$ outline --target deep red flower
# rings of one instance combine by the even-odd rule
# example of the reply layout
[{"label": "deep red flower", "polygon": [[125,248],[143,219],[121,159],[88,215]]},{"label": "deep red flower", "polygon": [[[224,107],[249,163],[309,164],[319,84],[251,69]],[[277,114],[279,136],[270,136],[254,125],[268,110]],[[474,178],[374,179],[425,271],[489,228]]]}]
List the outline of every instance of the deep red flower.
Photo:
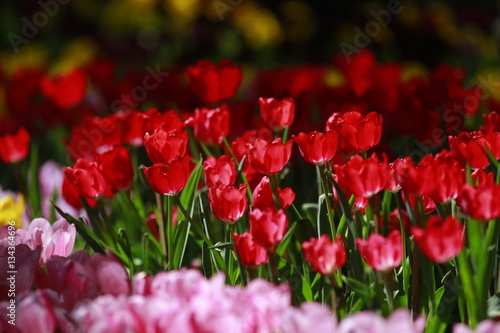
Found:
[{"label": "deep red flower", "polygon": [[500,132],[500,115],[496,112],[492,112],[486,115],[483,115],[483,126],[481,127],[481,131],[482,133],[495,132]]},{"label": "deep red flower", "polygon": [[134,146],[142,146],[144,143],[145,126],[147,118],[146,114],[136,110],[127,110],[125,111],[119,111],[115,113],[118,120],[122,123],[123,131],[123,136],[121,142],[123,144],[128,144]]},{"label": "deep red flower", "polygon": [[218,66],[207,60],[201,60],[194,66],[188,67],[187,72],[191,87],[193,90],[202,101],[208,104],[217,103],[232,98],[236,93],[242,79],[242,68],[233,64],[229,59],[224,59],[218,62]]},{"label": "deep red flower", "polygon": [[129,151],[124,147],[119,146],[111,150],[98,155],[96,159],[99,167],[110,189],[110,191],[114,193],[120,190],[128,188],[132,182],[134,177],[134,172]]},{"label": "deep red flower", "polygon": [[234,161],[232,157],[225,155],[223,155],[218,158],[211,156],[206,159],[203,164],[203,167],[205,182],[208,187],[211,187],[223,184],[228,185],[232,185],[235,183],[237,174],[236,170],[236,166]]},{"label": "deep red flower", "polygon": [[257,209],[252,210],[249,215],[250,232],[257,243],[267,249],[273,249],[284,237],[288,224],[287,216],[282,209],[275,211],[271,208],[267,208],[263,210]]},{"label": "deep red flower", "polygon": [[268,262],[268,257],[266,249],[261,246],[256,242],[254,240],[252,236],[249,232],[246,232],[240,235],[235,233],[233,234],[236,252],[240,260],[242,265],[248,267],[253,268],[260,265]]},{"label": "deep red flower", "polygon": [[87,78],[85,73],[83,70],[75,68],[67,73],[53,77],[43,76],[40,82],[41,89],[44,95],[55,102],[60,107],[64,109],[68,109],[77,105],[82,102],[87,90]]},{"label": "deep red flower", "polygon": [[153,108],[148,110],[145,114],[144,133],[153,133],[156,129],[160,128],[169,133],[172,130],[176,130],[181,131],[184,127],[184,123],[181,119],[178,114],[176,110],[170,110],[164,113],[159,112],[158,110]]},{"label": "deep red flower", "polygon": [[314,131],[307,134],[303,133],[299,133],[298,136],[294,136],[293,139],[297,144],[302,156],[307,163],[318,165],[322,165],[332,159],[337,152],[338,140],[338,133],[331,131],[324,133]]},{"label": "deep red flower", "polygon": [[[275,210],[277,209],[273,198],[272,190],[270,185],[270,181],[268,177],[264,176],[259,183],[255,188],[253,192],[253,209],[259,209],[263,210],[266,208],[271,208]],[[281,204],[281,208],[285,209],[291,206],[295,198],[295,194],[291,188],[282,189],[278,187],[278,196]]]},{"label": "deep red flower", "polygon": [[437,263],[443,263],[458,255],[464,246],[463,225],[457,220],[451,216],[449,216],[443,220],[438,216],[434,215],[429,218],[426,223],[425,229],[417,227],[412,227],[411,231],[418,247],[428,258]]},{"label": "deep red flower", "polygon": [[374,153],[371,157],[364,159],[358,155],[353,156],[345,165],[335,165],[335,170],[338,177],[338,182],[341,187],[349,190],[347,191],[358,196],[370,197],[386,188],[389,180],[390,173],[388,164],[386,160],[380,162]]},{"label": "deep red flower", "polygon": [[[408,156],[402,159],[396,159],[393,163],[394,176],[404,191],[409,194],[423,195],[428,194],[432,191],[435,186],[433,179],[433,167],[431,163],[423,163],[416,166]],[[432,155],[426,155],[430,157],[427,157],[432,159]],[[425,157],[422,161],[427,158]]]},{"label": "deep red flower", "polygon": [[262,139],[257,139],[254,144],[249,146],[248,158],[250,163],[255,170],[260,173],[270,175],[281,171],[288,162],[290,158],[293,141],[289,141],[284,145],[280,137],[270,143]]},{"label": "deep red flower", "polygon": [[20,127],[15,134],[6,134],[0,137],[0,159],[5,163],[15,163],[25,159],[29,152],[30,136],[24,127]]},{"label": "deep red flower", "polygon": [[209,188],[209,193],[208,195],[212,212],[216,218],[226,223],[231,224],[235,223],[238,220],[244,215],[248,208],[248,200],[246,194],[247,184],[241,184],[239,188],[223,184]]},{"label": "deep red flower", "polygon": [[475,186],[469,184],[465,184],[461,193],[456,200],[458,205],[462,208],[465,213],[474,219],[485,222],[500,217],[500,206],[497,201],[500,197],[500,185],[496,184],[493,177],[486,175],[482,177],[477,177],[483,179],[478,179],[479,183]]},{"label": "deep red flower", "polygon": [[400,230],[392,230],[386,238],[379,234],[370,234],[367,240],[364,240],[359,238],[355,241],[360,253],[366,262],[373,270],[381,272],[387,272],[401,265],[403,254],[403,248]]},{"label": "deep red flower", "polygon": [[471,168],[476,169],[483,168],[491,164],[486,154],[489,150],[497,161],[500,157],[500,132],[489,132],[485,134],[478,131],[468,131],[460,133],[457,137],[449,136],[449,142],[451,150],[456,160],[464,166],[469,164]]},{"label": "deep red flower", "polygon": [[203,143],[210,146],[216,145],[222,143],[223,138],[229,134],[230,128],[230,113],[228,107],[224,104],[219,107],[214,109],[204,108],[196,109],[194,113],[194,117],[190,118],[186,121],[186,125],[193,125],[194,136]]},{"label": "deep red flower", "polygon": [[263,98],[259,98],[260,112],[261,116],[264,121],[271,129],[275,131],[279,131],[292,125],[295,115],[295,104],[293,98],[286,98],[282,100],[278,100],[272,97],[268,98]]},{"label": "deep red flower", "polygon": [[338,131],[340,138],[340,150],[347,156],[356,153],[364,152],[378,144],[381,138],[382,132],[382,123],[383,119],[381,115],[375,112],[371,112],[364,117],[358,112],[354,111],[343,114],[335,113],[328,119],[326,127],[327,131]]},{"label": "deep red flower", "polygon": [[150,186],[156,193],[164,195],[175,195],[183,189],[187,182],[191,172],[190,159],[187,155],[180,159],[174,160],[167,165],[159,163],[155,163],[150,167],[144,167],[144,172]]},{"label": "deep red flower", "polygon": [[159,127],[153,134],[146,133],[144,137],[144,143],[146,151],[150,159],[154,163],[160,163],[167,164],[176,159],[183,157],[186,152],[188,140],[188,133],[184,130],[176,130],[166,131]]},{"label": "deep red flower", "polygon": [[341,237],[337,236],[337,241],[331,241],[328,235],[321,235],[321,238],[312,238],[301,245],[304,252],[306,260],[315,272],[325,275],[330,276],[344,265],[346,261],[346,251]]},{"label": "deep red flower", "polygon": [[[401,230],[401,223],[403,223],[406,233],[409,233],[410,231],[411,224],[408,213],[404,210],[401,211],[403,217],[403,221],[401,222],[400,218],[398,209],[396,207],[387,217],[387,226],[388,232],[390,232],[394,230]],[[379,225],[380,229],[382,229],[384,225],[384,216],[380,216],[379,221]]]},{"label": "deep red flower", "polygon": [[87,199],[96,199],[103,195],[107,187],[107,183],[105,178],[96,162],[83,159],[79,159],[75,164],[74,167],[66,167],[63,169],[65,178],[74,185],[79,195]]}]

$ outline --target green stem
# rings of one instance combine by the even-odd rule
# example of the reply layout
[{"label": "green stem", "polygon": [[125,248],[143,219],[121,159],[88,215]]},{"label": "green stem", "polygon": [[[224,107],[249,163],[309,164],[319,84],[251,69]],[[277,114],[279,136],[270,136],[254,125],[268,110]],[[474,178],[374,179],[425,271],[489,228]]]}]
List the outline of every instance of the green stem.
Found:
[{"label": "green stem", "polygon": [[276,175],[275,174],[273,175],[269,175],[270,185],[273,196],[273,197],[275,204],[277,210],[282,209],[282,207],[281,203],[279,199],[278,188],[276,179]]},{"label": "green stem", "polygon": [[167,250],[167,254],[168,264],[170,269],[173,269],[172,265],[174,256],[173,249],[173,225],[172,221],[173,205],[173,201],[172,196],[167,196],[167,206],[166,204],[167,209],[166,214],[167,217],[165,225],[166,242]]},{"label": "green stem", "polygon": [[463,288],[462,288],[467,308],[468,316],[468,322],[469,326],[473,329],[477,324],[477,302],[473,279],[470,265],[466,257],[466,255],[463,250],[457,257],[456,259],[458,262],[459,275],[462,282]]},{"label": "green stem", "polygon": [[334,215],[331,198],[330,195],[329,185],[327,177],[327,172],[328,170],[325,164],[321,166],[318,166],[323,189],[323,191],[325,198],[325,203],[327,207],[327,212],[332,234],[332,240],[336,239],[336,230],[334,220]]},{"label": "green stem", "polygon": [[236,165],[239,172],[240,177],[243,183],[247,185],[247,190],[246,188],[247,196],[249,201],[249,205],[252,205],[253,198],[249,183],[245,175],[242,170],[244,159],[240,162],[237,159],[233,151],[232,150],[230,145],[226,138],[227,137],[223,137],[223,143],[228,152],[233,159]]},{"label": "green stem", "polygon": [[164,215],[163,203],[161,195],[157,193],[155,193],[156,199],[156,203],[158,212],[158,216],[156,216],[158,227],[159,227],[160,241],[163,257],[164,269],[166,270],[168,266],[168,259],[167,254],[168,256],[167,250],[166,235]]}]

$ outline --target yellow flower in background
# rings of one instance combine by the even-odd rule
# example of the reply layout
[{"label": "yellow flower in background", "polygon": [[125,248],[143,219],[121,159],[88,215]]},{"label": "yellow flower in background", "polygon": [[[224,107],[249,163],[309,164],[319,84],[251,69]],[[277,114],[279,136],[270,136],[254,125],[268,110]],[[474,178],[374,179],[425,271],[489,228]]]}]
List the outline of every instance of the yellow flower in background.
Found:
[{"label": "yellow flower in background", "polygon": [[326,85],[329,87],[338,87],[342,86],[346,84],[346,80],[344,75],[340,70],[333,68],[328,70],[325,77]]},{"label": "yellow flower in background", "polygon": [[52,69],[52,72],[57,73],[64,73],[76,67],[80,67],[84,66],[94,59],[98,51],[98,47],[95,42],[89,38],[83,37],[72,41],[66,44],[61,52]]},{"label": "yellow flower in background", "polygon": [[7,75],[11,75],[21,68],[39,68],[45,65],[47,61],[47,56],[48,54],[46,48],[41,44],[34,41],[30,41],[29,43],[19,48],[19,52],[16,54],[13,50],[11,51],[0,54],[0,64],[1,68]]},{"label": "yellow flower in background", "polygon": [[17,197],[17,201],[12,194],[8,194],[0,198],[0,227],[6,225],[11,221],[15,221],[15,228],[20,229],[22,226],[22,218],[25,208],[25,202],[24,198],[20,193]]}]

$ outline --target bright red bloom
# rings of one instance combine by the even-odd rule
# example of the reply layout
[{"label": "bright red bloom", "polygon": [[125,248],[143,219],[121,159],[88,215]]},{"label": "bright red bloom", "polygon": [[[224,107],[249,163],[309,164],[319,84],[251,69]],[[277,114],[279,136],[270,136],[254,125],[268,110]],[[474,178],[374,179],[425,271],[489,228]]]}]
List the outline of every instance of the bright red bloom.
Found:
[{"label": "bright red bloom", "polygon": [[208,195],[212,212],[216,218],[226,223],[231,224],[235,223],[238,220],[244,215],[248,208],[248,200],[246,194],[247,184],[241,184],[239,188],[223,184],[209,188],[209,193]]},{"label": "bright red bloom", "polygon": [[15,163],[25,159],[29,152],[30,136],[28,132],[22,127],[14,134],[6,134],[0,137],[0,158],[3,162],[8,163]]},{"label": "bright red bloom", "polygon": [[237,174],[236,170],[236,166],[234,161],[232,157],[225,155],[223,155],[218,158],[211,156],[206,159],[203,164],[203,167],[205,182],[208,187],[211,187],[223,184],[228,185],[232,185],[235,183]]},{"label": "bright red bloom", "polygon": [[146,114],[136,110],[127,110],[125,111],[119,111],[115,113],[118,120],[122,123],[123,131],[122,144],[128,144],[134,146],[142,146],[144,143],[145,126],[147,118]]},{"label": "bright red bloom", "polygon": [[[424,211],[424,214],[429,214],[435,211],[436,210],[436,206],[435,202],[431,199],[429,195],[422,195],[421,198]],[[403,200],[408,202],[413,210],[417,210],[417,198],[415,194],[409,193],[403,191],[401,192]]]},{"label": "bright red bloom", "polygon": [[183,157],[186,152],[188,140],[188,133],[183,130],[172,130],[167,132],[160,127],[151,134],[146,133],[144,137],[144,143],[146,151],[150,159],[154,163],[160,163],[167,164],[176,159]]},{"label": "bright red bloom", "polygon": [[145,113],[144,134],[148,132],[153,133],[156,129],[161,128],[168,133],[172,130],[176,130],[181,131],[184,127],[184,123],[181,119],[178,114],[176,110],[170,110],[164,113],[160,113],[158,110],[153,108],[154,109],[150,109]]},{"label": "bright red bloom", "polygon": [[443,263],[458,255],[464,246],[463,225],[456,219],[451,216],[449,216],[443,220],[438,216],[434,215],[429,218],[426,223],[425,229],[417,227],[412,227],[411,231],[418,247],[428,258],[437,263]]},{"label": "bright red bloom", "polygon": [[264,121],[271,129],[275,131],[279,131],[283,129],[291,126],[293,122],[295,114],[295,104],[293,98],[287,98],[278,101],[277,99],[271,97],[269,98],[263,98],[259,98],[260,112],[261,116]]},{"label": "bright red bloom", "polygon": [[[390,232],[394,230],[401,230],[401,222],[398,209],[394,209],[389,215],[387,218],[387,226],[388,232]],[[405,231],[408,233],[410,232],[411,223],[409,217],[408,213],[404,210],[402,210],[403,222]],[[384,225],[384,217],[380,215],[379,222],[380,229],[382,229]]]},{"label": "bright red bloom", "polygon": [[75,163],[74,168],[68,167],[63,168],[64,176],[68,182],[72,183],[80,196],[89,199],[95,199],[100,197],[105,191],[107,184],[106,180],[96,162],[80,159]]},{"label": "bright red bloom", "polygon": [[371,234],[366,241],[359,238],[355,241],[360,253],[366,262],[373,270],[381,272],[387,272],[401,265],[403,253],[401,234],[399,230],[392,230],[386,238],[379,234]]},{"label": "bright red bloom", "polygon": [[483,115],[483,120],[484,124],[481,128],[481,132],[485,133],[492,132],[500,132],[500,115],[496,112],[492,112],[486,115]]},{"label": "bright red bloom", "polygon": [[345,165],[336,165],[335,170],[338,177],[338,182],[341,187],[349,190],[347,191],[358,196],[370,197],[384,189],[388,183],[390,175],[389,167],[387,161],[385,160],[380,163],[376,155],[374,153],[371,157],[364,159],[358,155],[353,156]]},{"label": "bright red bloom", "polygon": [[128,188],[132,182],[134,177],[134,172],[129,151],[124,147],[119,146],[111,150],[98,155],[96,159],[99,167],[112,193],[114,193],[120,190]]},{"label": "bright red bloom", "polygon": [[[415,166],[410,157],[406,157],[403,159],[396,159],[393,163],[394,174],[397,181],[405,192],[418,195],[424,195],[430,193],[436,185],[433,179],[433,164],[423,162],[427,157],[422,158],[421,165]],[[432,159],[432,155],[428,155]]]},{"label": "bright red bloom", "polygon": [[[276,210],[275,204],[269,179],[267,176],[263,176],[259,184],[255,188],[253,192],[253,208],[263,210],[268,207]],[[281,204],[281,208],[285,209],[291,206],[295,198],[295,194],[291,188],[282,189],[278,187],[278,196]]]},{"label": "bright red bloom", "polygon": [[461,193],[456,200],[458,205],[463,209],[463,211],[473,219],[485,222],[500,217],[500,206],[497,201],[500,197],[500,185],[496,184],[493,178],[486,175],[480,178],[478,185],[474,186],[469,184],[465,184]]},{"label": "bright red bloom", "polygon": [[252,268],[268,262],[268,257],[266,249],[261,246],[255,242],[252,236],[249,232],[246,232],[240,235],[235,233],[233,234],[236,252],[240,260],[242,265],[248,267]]},{"label": "bright red bloom", "polygon": [[478,131],[468,131],[460,133],[457,137],[449,136],[449,142],[451,150],[456,160],[464,166],[468,164],[474,169],[481,169],[491,164],[487,156],[488,151],[498,160],[500,157],[500,132],[489,132],[485,134]]},{"label": "bright red bloom", "polygon": [[248,158],[250,163],[255,170],[260,173],[270,175],[281,171],[290,159],[293,141],[289,141],[284,145],[280,137],[269,143],[262,139],[257,139],[254,144],[249,146]]},{"label": "bright red bloom", "polygon": [[[353,204],[352,209],[353,212],[357,210],[364,210],[364,209],[368,204],[368,200],[366,197],[360,196],[355,195],[351,192],[350,188],[343,186],[342,191],[348,200],[350,200],[353,195],[354,195],[354,200]],[[340,204],[340,201],[338,193],[335,187],[336,186],[332,186],[332,191],[334,198],[335,201]],[[338,183],[339,178],[337,174],[332,174],[332,178]]]},{"label": "bright red bloom", "polygon": [[304,252],[306,260],[315,272],[325,275],[330,276],[344,265],[346,261],[346,251],[341,237],[337,236],[337,241],[331,241],[328,235],[321,235],[321,238],[312,238],[301,245]]},{"label": "bright red bloom", "polygon": [[284,237],[288,224],[287,216],[282,209],[275,212],[272,208],[267,208],[263,210],[257,209],[252,210],[249,215],[250,217],[250,232],[257,243],[267,249],[273,249]]},{"label": "bright red bloom", "polygon": [[338,133],[331,131],[324,133],[314,131],[307,134],[303,133],[299,133],[298,136],[294,136],[293,139],[297,144],[302,156],[307,163],[318,165],[322,165],[332,159],[337,152],[338,140]]},{"label": "bright red bloom", "polygon": [[194,66],[188,67],[187,72],[188,78],[189,76],[190,85],[193,90],[202,101],[208,104],[217,103],[231,98],[235,95],[242,80],[242,68],[234,65],[229,59],[224,59],[218,62],[218,66],[207,60],[201,60]]},{"label": "bright red bloom", "polygon": [[187,182],[191,173],[190,158],[186,155],[181,159],[177,159],[166,165],[157,162],[150,167],[144,167],[144,172],[150,186],[156,193],[164,195],[175,195],[183,189]]},{"label": "bright red bloom", "polygon": [[338,131],[340,138],[340,148],[344,155],[348,156],[349,154],[364,152],[378,144],[381,138],[382,132],[382,125],[383,119],[381,115],[375,112],[371,112],[364,117],[358,112],[354,111],[343,114],[335,113],[328,119],[326,127],[327,130]]},{"label": "bright red bloom", "polygon": [[223,138],[229,134],[230,128],[230,113],[228,107],[224,104],[219,107],[214,109],[205,108],[195,109],[194,116],[186,121],[186,125],[193,125],[194,136],[203,143],[210,146],[216,145],[222,143]]},{"label": "bright red bloom", "polygon": [[41,89],[44,95],[52,100],[60,107],[64,109],[68,109],[77,105],[82,102],[82,101],[85,96],[87,88],[87,78],[85,72],[80,69],[73,69],[67,73],[60,75],[51,78],[47,76],[42,77],[40,83]]}]

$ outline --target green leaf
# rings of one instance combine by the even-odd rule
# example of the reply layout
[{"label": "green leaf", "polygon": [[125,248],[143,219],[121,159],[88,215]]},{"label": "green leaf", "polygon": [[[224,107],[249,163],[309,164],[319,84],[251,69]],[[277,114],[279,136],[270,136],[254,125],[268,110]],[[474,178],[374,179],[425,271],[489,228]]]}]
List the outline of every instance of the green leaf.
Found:
[{"label": "green leaf", "polygon": [[[186,184],[179,197],[179,199],[182,204],[186,209],[189,213],[189,208],[187,207],[191,207],[194,203],[194,198],[197,188],[202,172],[202,165],[203,161],[200,157],[200,159],[193,170]],[[182,220],[186,218],[182,212],[178,211],[177,217],[178,221]]]},{"label": "green leaf", "polygon": [[130,275],[134,276],[133,275],[135,270],[134,263],[134,259],[131,251],[131,247],[128,236],[126,230],[122,229],[119,229],[118,234],[118,241],[120,245],[121,249],[121,250],[126,256],[128,260],[128,267],[130,271]]},{"label": "green leaf", "polygon": [[487,311],[488,317],[493,318],[498,318],[500,315],[500,294],[496,294],[489,298],[487,302],[488,307],[487,305],[488,310]]},{"label": "green leaf", "polygon": [[187,243],[189,237],[190,225],[191,224],[184,220],[179,222],[176,226],[174,230],[174,255],[172,265],[172,269],[178,269],[181,267],[183,258],[184,256]]},{"label": "green leaf", "polygon": [[371,299],[375,296],[375,292],[374,285],[373,284],[369,285],[367,285],[357,280],[347,277],[345,277],[345,281],[344,281],[347,285],[348,286],[359,295],[365,298]]},{"label": "green leaf", "polygon": [[283,255],[291,240],[292,236],[294,232],[297,227],[297,222],[296,220],[288,230],[282,240],[276,248],[275,253],[280,256],[284,256]]}]

